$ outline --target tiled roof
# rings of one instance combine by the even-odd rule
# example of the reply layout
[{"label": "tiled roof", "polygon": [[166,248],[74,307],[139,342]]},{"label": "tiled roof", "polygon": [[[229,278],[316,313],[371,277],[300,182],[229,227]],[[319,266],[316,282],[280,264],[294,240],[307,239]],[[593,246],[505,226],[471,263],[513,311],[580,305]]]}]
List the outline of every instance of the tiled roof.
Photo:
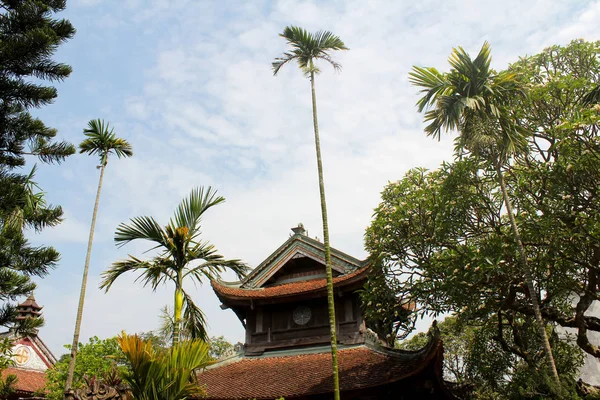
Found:
[{"label": "tiled roof", "polygon": [[19,307],[31,307],[35,309],[41,310],[44,307],[39,306],[36,301],[32,293],[24,302],[19,304]]},{"label": "tiled roof", "polygon": [[[319,353],[282,356],[258,357],[243,357],[235,362],[223,362],[222,366],[216,366],[199,374],[198,381],[206,389],[206,398],[211,400],[262,399],[291,398],[332,392],[331,354],[327,351]],[[377,386],[398,381],[418,373],[434,363],[437,372],[441,375],[441,362],[442,352],[441,341],[437,340],[422,350],[415,352],[392,350],[376,350],[365,345],[338,350],[338,359],[340,375],[340,388],[341,392]]]},{"label": "tiled roof", "polygon": [[[311,238],[304,234],[294,234],[259,265],[246,276],[241,282],[242,286],[253,286],[261,281],[261,277],[266,273],[280,267],[287,257],[292,255],[297,252],[311,255],[319,259],[324,263],[325,255],[325,249],[323,243]],[[334,248],[330,248],[331,254],[331,260],[333,268],[339,267],[342,271],[348,270],[352,271],[364,265],[366,261],[361,261],[353,257]]]},{"label": "tiled roof", "polygon": [[36,371],[10,367],[2,371],[3,378],[5,378],[9,375],[13,375],[17,376],[17,380],[15,387],[18,392],[26,392],[31,393],[42,390],[46,384],[46,379],[44,371]]},{"label": "tiled roof", "polygon": [[[321,290],[326,288],[326,278],[315,279],[284,284],[264,288],[254,289],[243,289],[236,286],[230,286],[220,283],[216,280],[210,281],[217,295],[227,298],[236,298],[249,299],[268,298],[281,297]],[[365,266],[349,274],[337,277],[333,279],[334,286],[337,285],[350,283],[358,280],[365,275],[369,267]]]}]

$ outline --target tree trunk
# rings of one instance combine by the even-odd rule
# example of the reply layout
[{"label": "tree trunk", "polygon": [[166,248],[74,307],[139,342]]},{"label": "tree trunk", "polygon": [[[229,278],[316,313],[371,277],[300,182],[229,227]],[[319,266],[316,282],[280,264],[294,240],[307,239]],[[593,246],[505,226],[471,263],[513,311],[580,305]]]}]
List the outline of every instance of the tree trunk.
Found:
[{"label": "tree trunk", "polygon": [[542,340],[546,359],[551,373],[558,390],[561,391],[561,385],[545,326],[541,313],[537,297],[537,292],[534,286],[534,282],[532,273],[527,262],[527,256],[522,242],[517,224],[514,216],[512,204],[509,198],[499,160],[494,160],[494,164],[498,178],[507,212],[514,237],[516,243],[519,251],[519,259],[523,273],[525,274],[526,284],[529,292],[532,305],[540,336]]},{"label": "tree trunk", "polygon": [[339,400],[340,396],[338,366],[337,353],[337,337],[334,298],[331,257],[327,214],[321,154],[318,126],[315,86],[314,71],[311,71],[311,81],[312,103],[316,153],[320,194],[321,208],[323,228],[323,236],[325,253],[327,284],[327,296],[328,300],[332,363],[333,373],[334,400]]},{"label": "tree trunk", "polygon": [[92,218],[85,263],[81,287],[75,328],[71,350],[71,355],[69,363],[67,377],[65,385],[65,394],[71,389],[72,385],[78,347],[81,323],[85,297],[88,273],[91,255],[96,219],[99,206],[99,201],[106,164],[105,163],[101,165],[100,171],[101,169]]},{"label": "tree trunk", "polygon": [[176,287],[174,297],[174,306],[173,327],[173,331],[172,346],[175,347],[179,343],[180,339],[180,329],[181,317],[183,305],[183,291],[180,286]]}]

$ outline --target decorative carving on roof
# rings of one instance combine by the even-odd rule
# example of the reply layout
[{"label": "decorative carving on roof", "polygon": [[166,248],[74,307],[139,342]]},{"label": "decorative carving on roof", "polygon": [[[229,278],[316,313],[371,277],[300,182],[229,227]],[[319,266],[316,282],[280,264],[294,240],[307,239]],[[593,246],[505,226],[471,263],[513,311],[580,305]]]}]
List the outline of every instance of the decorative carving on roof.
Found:
[{"label": "decorative carving on roof", "polygon": [[92,379],[85,388],[82,388],[75,391],[71,390],[65,393],[65,400],[124,400],[128,398],[127,394],[128,388],[124,385],[110,386],[98,380]]},{"label": "decorative carving on roof", "polygon": [[377,333],[372,330],[368,327],[366,331],[364,334],[365,344],[368,345],[376,347],[379,346],[385,346],[385,342],[378,337]]}]

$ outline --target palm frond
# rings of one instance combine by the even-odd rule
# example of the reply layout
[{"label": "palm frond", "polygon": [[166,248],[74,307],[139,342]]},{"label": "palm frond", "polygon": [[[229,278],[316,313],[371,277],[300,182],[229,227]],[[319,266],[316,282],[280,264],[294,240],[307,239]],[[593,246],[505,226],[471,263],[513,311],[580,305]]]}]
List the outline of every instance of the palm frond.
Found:
[{"label": "palm frond", "polygon": [[409,82],[413,85],[423,88],[418,92],[426,94],[417,101],[418,111],[421,112],[435,104],[435,102],[439,96],[448,95],[451,89],[444,75],[440,73],[437,69],[431,67],[427,68],[414,66],[411,72],[409,72]]},{"label": "palm frond", "polygon": [[197,242],[194,247],[188,250],[188,256],[186,261],[189,266],[193,261],[203,260],[202,262],[192,267],[188,267],[188,270],[184,273],[184,277],[191,275],[197,282],[201,282],[202,278],[205,277],[211,281],[227,270],[233,271],[239,279],[243,279],[250,269],[248,265],[237,259],[227,260],[221,255],[217,253],[217,249],[212,245],[207,242]]},{"label": "palm frond", "polygon": [[314,39],[316,49],[321,53],[326,54],[326,51],[331,50],[337,51],[340,50],[349,50],[349,48],[345,46],[344,42],[340,38],[329,31],[324,31],[320,30],[314,35]]},{"label": "palm frond", "polygon": [[342,69],[342,68],[341,64],[332,59],[328,54],[324,53],[323,54],[317,57],[316,58],[324,60],[328,62],[333,67],[336,72],[340,72]]},{"label": "palm frond", "polygon": [[198,230],[202,215],[212,207],[225,202],[225,198],[221,196],[217,196],[217,191],[209,186],[209,188],[197,187],[193,189],[188,197],[182,200],[176,209],[174,216],[171,220],[169,225],[174,229],[181,227],[186,227],[191,233],[189,237],[191,241],[195,237],[201,233]]},{"label": "palm frond", "polygon": [[102,273],[102,280],[100,284],[100,289],[104,289],[107,292],[114,283],[118,277],[128,272],[138,272],[139,274],[135,281],[141,281],[144,286],[150,285],[154,290],[168,279],[173,279],[172,271],[174,266],[171,261],[160,258],[156,258],[150,261],[144,261],[130,255],[128,259],[113,263],[109,269]]},{"label": "palm frond", "polygon": [[207,326],[205,316],[201,309],[197,307],[188,293],[184,291],[184,308],[182,321],[183,323],[183,331],[190,335],[191,338],[196,339],[200,339],[204,341],[208,341]]},{"label": "palm frond", "polygon": [[121,247],[134,240],[142,239],[152,241],[156,243],[160,246],[168,247],[165,231],[163,229],[154,218],[145,216],[137,217],[131,219],[129,224],[121,223],[116,230],[114,239],[118,247]]},{"label": "palm frond", "polygon": [[298,58],[296,54],[285,52],[287,53],[284,53],[283,57],[277,58],[272,62],[273,75],[277,75],[277,74],[283,65]]}]

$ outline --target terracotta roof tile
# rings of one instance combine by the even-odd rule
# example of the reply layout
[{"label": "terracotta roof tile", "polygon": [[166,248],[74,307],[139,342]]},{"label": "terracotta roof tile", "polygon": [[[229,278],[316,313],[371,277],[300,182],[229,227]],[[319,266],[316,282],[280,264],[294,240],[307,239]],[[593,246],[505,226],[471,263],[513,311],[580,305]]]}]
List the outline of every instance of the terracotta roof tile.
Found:
[{"label": "terracotta roof tile", "polygon": [[9,367],[2,372],[3,378],[9,375],[16,375],[18,379],[15,386],[16,390],[22,392],[27,392],[32,393],[44,389],[46,383],[46,379],[45,372],[41,371],[26,370],[24,369]]},{"label": "terracotta roof tile", "polygon": [[[244,289],[237,287],[224,285],[214,280],[211,283],[217,295],[223,296],[229,298],[243,298],[247,299],[256,298],[265,298],[280,297],[310,292],[326,288],[326,279],[322,278],[283,284],[264,288],[252,289]],[[368,271],[369,267],[367,266],[348,274],[334,278],[333,281],[334,285],[344,283],[348,283],[360,278]]]},{"label": "terracotta roof tile", "polygon": [[[199,383],[205,387],[207,399],[217,400],[228,399],[275,399],[281,396],[293,398],[332,391],[331,356],[329,352],[320,353],[273,357],[243,357],[238,361],[209,369],[199,374]],[[417,373],[427,367],[437,355],[441,355],[441,341],[436,345],[430,346],[424,351],[414,352],[386,351],[377,351],[363,345],[338,351],[341,390],[346,391],[360,389],[397,381]]]}]

